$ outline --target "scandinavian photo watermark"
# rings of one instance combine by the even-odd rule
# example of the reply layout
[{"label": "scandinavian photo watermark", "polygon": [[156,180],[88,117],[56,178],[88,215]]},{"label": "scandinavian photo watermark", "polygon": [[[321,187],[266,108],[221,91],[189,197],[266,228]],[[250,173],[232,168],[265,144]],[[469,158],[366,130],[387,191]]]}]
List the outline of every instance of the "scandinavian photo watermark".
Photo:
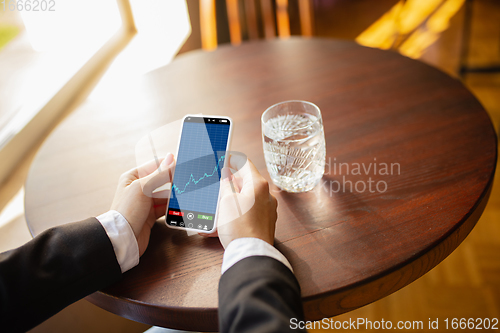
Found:
[{"label": "scandinavian photo watermark", "polygon": [[[354,162],[350,163],[340,162],[335,158],[328,157],[325,163],[325,176],[331,176],[335,179],[327,179],[330,177],[324,177],[321,181],[321,185],[324,190],[331,195],[335,193],[355,192],[360,193],[368,192],[371,193],[385,193],[388,189],[388,182],[384,180],[384,176],[392,176],[401,174],[401,166],[398,162],[394,163],[379,162],[375,156],[372,161],[367,163],[363,162],[362,163]],[[357,180],[350,180],[349,178],[355,176]],[[363,179],[358,179],[360,175]]]}]

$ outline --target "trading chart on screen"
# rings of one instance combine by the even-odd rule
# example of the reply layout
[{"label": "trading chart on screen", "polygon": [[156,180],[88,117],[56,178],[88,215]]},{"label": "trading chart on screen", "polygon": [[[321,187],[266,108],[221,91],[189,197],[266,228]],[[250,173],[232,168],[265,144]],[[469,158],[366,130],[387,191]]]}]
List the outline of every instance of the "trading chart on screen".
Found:
[{"label": "trading chart on screen", "polygon": [[194,118],[194,122],[185,120],[180,141],[179,150],[168,210],[168,221],[170,225],[206,230],[212,229],[215,217],[219,192],[219,183],[226,156],[226,150],[230,127],[228,122],[224,123],[219,119],[212,118],[213,123],[207,122],[200,118]]}]

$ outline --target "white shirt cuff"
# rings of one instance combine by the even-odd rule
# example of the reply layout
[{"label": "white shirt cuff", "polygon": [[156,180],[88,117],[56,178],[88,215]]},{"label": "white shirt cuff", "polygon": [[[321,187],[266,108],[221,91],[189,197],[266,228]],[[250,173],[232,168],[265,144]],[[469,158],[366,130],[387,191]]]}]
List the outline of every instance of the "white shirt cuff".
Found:
[{"label": "white shirt cuff", "polygon": [[102,224],[113,246],[116,257],[121,269],[122,273],[136,266],[139,262],[139,248],[133,230],[128,222],[118,211],[111,210],[95,218]]},{"label": "white shirt cuff", "polygon": [[230,242],[230,243],[225,250],[222,264],[221,273],[222,274],[239,261],[250,256],[267,256],[275,259],[281,262],[293,272],[293,270],[289,262],[284,255],[273,246],[263,240],[256,238],[238,238]]}]

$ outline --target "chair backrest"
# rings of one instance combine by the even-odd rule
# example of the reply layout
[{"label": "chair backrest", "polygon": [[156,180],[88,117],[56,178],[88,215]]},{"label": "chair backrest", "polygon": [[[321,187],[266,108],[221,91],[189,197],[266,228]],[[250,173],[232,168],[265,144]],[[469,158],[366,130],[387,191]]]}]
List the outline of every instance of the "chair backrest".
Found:
[{"label": "chair backrest", "polygon": [[[278,37],[284,39],[290,37],[290,21],[288,11],[288,0],[260,0],[260,11],[261,19],[263,26],[264,38],[269,39],[276,38],[276,29],[278,33]],[[199,0],[202,49],[211,50],[217,48],[217,41],[215,0]],[[239,45],[242,41],[242,30],[239,4],[240,0],[226,0],[226,5],[228,18],[230,39],[232,45]],[[259,0],[243,0],[246,29],[250,40],[259,39],[258,16],[256,2]],[[313,32],[313,24],[311,4],[310,0],[298,0],[301,32],[302,36],[312,36]],[[276,21],[274,17],[274,4],[276,9]]]}]

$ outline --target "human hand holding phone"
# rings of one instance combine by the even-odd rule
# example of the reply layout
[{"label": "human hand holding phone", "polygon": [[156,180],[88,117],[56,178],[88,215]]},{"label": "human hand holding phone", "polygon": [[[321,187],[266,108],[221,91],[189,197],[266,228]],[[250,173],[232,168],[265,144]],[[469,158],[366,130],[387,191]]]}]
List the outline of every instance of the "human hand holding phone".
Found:
[{"label": "human hand holding phone", "polygon": [[237,238],[252,237],[261,239],[272,245],[274,244],[274,239],[277,216],[277,200],[269,191],[269,184],[262,176],[250,160],[246,159],[243,166],[238,167],[237,176],[233,175],[228,167],[222,169],[222,177],[220,185],[220,198],[217,231],[219,239],[224,248],[227,248],[230,242]]},{"label": "human hand holding phone", "polygon": [[171,182],[171,176],[175,167],[174,155],[170,153],[165,158],[157,161],[153,160],[143,165],[128,171],[122,174],[111,206],[111,210],[116,210],[125,218],[132,228],[138,244],[140,257],[144,252],[149,244],[150,231],[156,220],[165,214],[168,195],[167,193],[154,192],[157,188],[167,183]]}]

